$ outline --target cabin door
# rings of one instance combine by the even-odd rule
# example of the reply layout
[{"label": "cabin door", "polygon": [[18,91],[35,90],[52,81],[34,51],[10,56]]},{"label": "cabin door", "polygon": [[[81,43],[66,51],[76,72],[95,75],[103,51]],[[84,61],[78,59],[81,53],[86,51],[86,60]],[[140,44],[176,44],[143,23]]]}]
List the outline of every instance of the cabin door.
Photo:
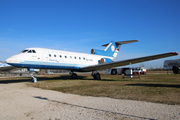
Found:
[{"label": "cabin door", "polygon": [[47,53],[43,53],[42,60],[43,64],[46,64],[48,60],[48,56]]}]

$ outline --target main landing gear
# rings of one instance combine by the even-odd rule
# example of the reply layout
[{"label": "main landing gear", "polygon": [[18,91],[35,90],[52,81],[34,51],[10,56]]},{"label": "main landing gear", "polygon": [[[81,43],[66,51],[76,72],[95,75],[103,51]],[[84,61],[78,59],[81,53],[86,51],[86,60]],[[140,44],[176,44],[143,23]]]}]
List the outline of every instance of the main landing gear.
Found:
[{"label": "main landing gear", "polygon": [[[101,80],[101,76],[100,76],[99,72],[95,71],[92,71],[91,77],[92,75],[94,79],[97,80]],[[77,79],[78,77],[76,73],[72,72],[70,72],[72,80],[73,79]]]},{"label": "main landing gear", "polygon": [[70,73],[71,75],[72,80],[73,79],[77,79],[77,74],[75,73]]},{"label": "main landing gear", "polygon": [[93,76],[95,80],[101,80],[101,77],[99,73],[100,72],[94,71],[93,70],[91,76]]}]

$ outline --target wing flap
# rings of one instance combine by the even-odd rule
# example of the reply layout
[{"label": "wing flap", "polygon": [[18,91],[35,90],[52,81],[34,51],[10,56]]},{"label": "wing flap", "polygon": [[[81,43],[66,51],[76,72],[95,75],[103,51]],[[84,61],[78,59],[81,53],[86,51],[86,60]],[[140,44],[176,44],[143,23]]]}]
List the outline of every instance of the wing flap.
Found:
[{"label": "wing flap", "polygon": [[179,54],[176,52],[170,52],[168,53],[160,54],[149,56],[137,58],[131,59],[120,61],[113,62],[109,63],[100,64],[91,66],[83,67],[82,66],[81,70],[86,72],[91,71],[101,70],[108,69],[114,67],[122,66],[138,63],[148,61],[158,59],[172,56],[177,55]]}]

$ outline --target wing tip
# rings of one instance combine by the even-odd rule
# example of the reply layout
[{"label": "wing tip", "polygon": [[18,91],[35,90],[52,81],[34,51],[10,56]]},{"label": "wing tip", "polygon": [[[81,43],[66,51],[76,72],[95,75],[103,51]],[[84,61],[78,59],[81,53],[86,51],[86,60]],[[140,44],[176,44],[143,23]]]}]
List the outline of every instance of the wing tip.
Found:
[{"label": "wing tip", "polygon": [[178,53],[176,52],[169,52],[174,55],[178,55]]}]

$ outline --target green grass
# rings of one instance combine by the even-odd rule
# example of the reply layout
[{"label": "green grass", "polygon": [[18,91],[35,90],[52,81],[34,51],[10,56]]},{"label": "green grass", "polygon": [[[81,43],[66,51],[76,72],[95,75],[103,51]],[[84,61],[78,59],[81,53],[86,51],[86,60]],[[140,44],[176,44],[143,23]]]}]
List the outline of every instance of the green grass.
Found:
[{"label": "green grass", "polygon": [[[180,75],[170,74],[153,74],[141,75],[141,80],[139,80],[138,76],[134,76],[137,78],[131,78],[133,79],[127,78],[123,79],[121,75],[101,75],[101,80],[93,80],[91,76],[88,73],[86,78],[86,74],[82,74],[79,79],[75,80],[71,80],[69,76],[68,75],[62,76],[61,77],[57,76],[49,77],[46,81],[46,77],[44,77],[42,82],[38,81],[37,83],[28,83],[28,85],[35,87],[63,92],[66,93],[88,96],[104,97],[108,97],[118,99],[124,99],[135,100],[152,102],[168,104],[176,104],[180,105]],[[40,80],[42,79],[41,77]]]}]

